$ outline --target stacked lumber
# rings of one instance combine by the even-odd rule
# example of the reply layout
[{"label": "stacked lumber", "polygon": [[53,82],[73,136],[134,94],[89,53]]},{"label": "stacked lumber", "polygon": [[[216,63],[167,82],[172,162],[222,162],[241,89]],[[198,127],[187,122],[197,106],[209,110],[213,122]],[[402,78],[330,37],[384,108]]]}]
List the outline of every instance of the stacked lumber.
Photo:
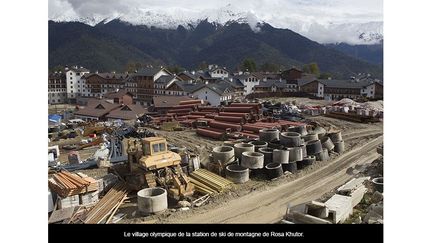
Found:
[{"label": "stacked lumber", "polygon": [[115,186],[113,186],[101,200],[85,215],[84,224],[100,224],[103,220],[107,218],[106,223],[110,221],[117,210],[126,198],[128,191],[126,184],[122,182],[118,182]]},{"label": "stacked lumber", "polygon": [[190,174],[190,179],[191,183],[195,186],[196,190],[205,193],[211,194],[221,192],[228,188],[232,183],[232,182],[224,178],[205,169],[199,169]]},{"label": "stacked lumber", "polygon": [[62,197],[66,197],[79,194],[98,190],[98,185],[97,181],[90,177],[82,177],[76,174],[65,171],[61,171],[52,175],[54,176],[48,180],[50,189],[55,192]]}]

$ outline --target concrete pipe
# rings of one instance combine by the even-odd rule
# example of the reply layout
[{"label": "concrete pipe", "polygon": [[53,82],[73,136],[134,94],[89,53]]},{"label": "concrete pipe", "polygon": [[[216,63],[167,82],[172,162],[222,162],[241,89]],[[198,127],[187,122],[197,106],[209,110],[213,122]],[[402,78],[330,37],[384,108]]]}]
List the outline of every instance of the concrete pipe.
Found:
[{"label": "concrete pipe", "polygon": [[264,165],[266,165],[273,162],[273,149],[271,148],[261,148],[257,151],[263,154],[264,156]]},{"label": "concrete pipe", "polygon": [[148,188],[138,191],[137,196],[138,211],[145,215],[146,215],[163,211],[167,209],[168,205],[167,195],[167,191],[163,188],[157,187],[153,188]]},{"label": "concrete pipe", "polygon": [[270,180],[276,178],[277,178],[283,175],[283,171],[282,166],[280,163],[271,163],[265,166],[266,172],[267,175]]},{"label": "concrete pipe", "polygon": [[300,147],[293,147],[291,148],[287,148],[287,149],[289,152],[289,162],[293,162],[300,161],[303,159],[303,155],[302,148]]},{"label": "concrete pipe", "polygon": [[289,151],[287,150],[282,150],[277,149],[273,150],[273,162],[277,163],[286,164],[284,163],[289,163]]},{"label": "concrete pipe", "polygon": [[259,140],[262,141],[271,142],[269,141],[279,140],[279,135],[280,131],[278,129],[274,129],[264,128],[259,130]]},{"label": "concrete pipe", "polygon": [[329,133],[328,135],[332,141],[333,143],[342,141],[343,140],[342,138],[341,131],[339,131],[337,132]]},{"label": "concrete pipe", "polygon": [[329,160],[329,156],[328,151],[327,149],[323,149],[320,153],[315,154],[316,160],[319,161],[325,161]]},{"label": "concrete pipe", "polygon": [[251,169],[262,169],[264,166],[264,156],[262,153],[254,152],[243,152],[242,155],[241,166]]},{"label": "concrete pipe", "polygon": [[322,127],[317,127],[312,131],[318,135],[318,139],[320,139],[326,135],[327,131]]},{"label": "concrete pipe", "polygon": [[333,150],[335,146],[332,141],[329,137],[326,136],[322,138],[321,141],[322,147],[327,149],[327,150],[331,151]]},{"label": "concrete pipe", "polygon": [[227,164],[232,162],[235,160],[234,149],[234,148],[227,146],[217,146],[219,147],[215,147],[212,151],[212,154],[213,162],[219,162],[223,164]]},{"label": "concrete pipe", "polygon": [[318,134],[316,133],[309,133],[309,134],[302,136],[302,138],[304,141],[305,142],[311,141],[314,140],[318,140],[319,138],[318,139]]},{"label": "concrete pipe", "polygon": [[372,181],[373,184],[376,191],[380,191],[378,192],[383,193],[383,177],[376,177],[378,178],[374,178]]},{"label": "concrete pipe", "polygon": [[305,166],[309,166],[313,164],[316,160],[316,157],[314,155],[310,155],[308,156],[303,159],[303,163]]},{"label": "concrete pipe", "polygon": [[306,166],[304,160],[300,161],[298,161],[296,162],[297,166],[297,170],[301,170],[305,168]]},{"label": "concrete pipe", "polygon": [[308,153],[307,152],[306,145],[304,144],[300,145],[302,146],[298,146],[301,148],[302,152],[302,154],[303,158],[307,157]]},{"label": "concrete pipe", "polygon": [[302,136],[307,135],[307,132],[306,125],[300,125],[302,126],[297,126],[288,128],[289,133],[290,132],[294,132],[298,133]]},{"label": "concrete pipe", "polygon": [[306,145],[307,153],[312,155],[315,154],[320,153],[322,150],[322,145],[320,141],[321,140],[314,140],[306,143]]},{"label": "concrete pipe", "polygon": [[345,148],[344,142],[343,140],[338,142],[333,142],[334,144],[334,151],[338,153],[340,153],[344,152]]},{"label": "concrete pipe", "polygon": [[284,172],[288,171],[292,173],[296,173],[297,171],[297,162],[289,162],[291,163],[283,164],[282,163],[282,168]]},{"label": "concrete pipe", "polygon": [[269,148],[278,149],[283,149],[284,147],[285,146],[281,145],[280,140],[274,140],[276,141],[268,142],[268,146]]},{"label": "concrete pipe", "polygon": [[295,132],[282,132],[280,136],[280,143],[285,146],[290,147],[296,147],[301,145],[302,144],[302,140],[300,134]]},{"label": "concrete pipe", "polygon": [[266,148],[268,145],[268,143],[264,141],[260,141],[256,140],[255,141],[251,141],[248,143],[254,145],[255,151],[256,152],[258,152],[258,149],[261,148]]},{"label": "concrete pipe", "polygon": [[242,153],[245,152],[254,152],[254,145],[246,143],[237,143],[239,144],[235,144],[234,147],[235,157],[239,159],[241,162],[242,157]]},{"label": "concrete pipe", "polygon": [[249,169],[244,167],[240,165],[235,164],[231,164],[226,167],[225,174],[227,179],[232,181],[236,184],[241,184],[247,182],[249,179]]}]

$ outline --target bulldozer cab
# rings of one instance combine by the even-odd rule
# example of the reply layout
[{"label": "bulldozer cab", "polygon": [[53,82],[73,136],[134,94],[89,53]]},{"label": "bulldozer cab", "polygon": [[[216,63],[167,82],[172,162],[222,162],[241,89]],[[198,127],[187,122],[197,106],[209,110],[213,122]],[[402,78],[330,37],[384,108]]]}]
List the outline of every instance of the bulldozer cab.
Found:
[{"label": "bulldozer cab", "polygon": [[142,139],[143,156],[141,157],[139,161],[141,165],[150,170],[162,168],[169,166],[174,166],[180,164],[181,158],[179,154],[173,152],[168,150],[167,146],[167,142],[165,138],[157,137],[148,137]]},{"label": "bulldozer cab", "polygon": [[166,153],[167,151],[167,144],[166,139],[157,137],[150,137],[148,138],[144,138],[143,141],[143,152],[145,156],[149,156]]}]

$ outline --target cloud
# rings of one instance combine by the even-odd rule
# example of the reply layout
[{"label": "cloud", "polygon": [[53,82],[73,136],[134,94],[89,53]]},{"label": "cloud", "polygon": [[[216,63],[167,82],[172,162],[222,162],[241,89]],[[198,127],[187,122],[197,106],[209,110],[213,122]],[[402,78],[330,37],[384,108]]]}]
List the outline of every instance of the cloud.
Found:
[{"label": "cloud", "polygon": [[[367,23],[381,23],[381,34],[382,32],[382,17],[383,7],[382,0],[257,0],[240,1],[230,0],[184,0],[180,1],[176,0],[69,0],[49,0],[49,19],[60,20],[83,19],[92,19],[96,21],[121,17],[133,23],[139,23],[143,21],[149,21],[153,24],[168,27],[176,23],[182,24],[183,22],[201,18],[206,15],[212,20],[224,21],[229,15],[241,13],[245,15],[248,22],[254,30],[258,30],[255,25],[259,21],[263,21],[280,28],[288,28],[318,42],[351,41],[354,27],[349,25],[367,26]],[[163,21],[157,20],[157,16],[165,16]]]}]

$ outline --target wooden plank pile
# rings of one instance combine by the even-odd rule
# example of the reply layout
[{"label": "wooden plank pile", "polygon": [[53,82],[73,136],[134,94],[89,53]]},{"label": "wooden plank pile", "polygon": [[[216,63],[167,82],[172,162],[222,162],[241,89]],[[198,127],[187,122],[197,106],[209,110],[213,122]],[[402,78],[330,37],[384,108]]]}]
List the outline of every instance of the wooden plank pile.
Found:
[{"label": "wooden plank pile", "polygon": [[211,194],[221,192],[223,191],[232,185],[232,182],[224,178],[205,169],[199,169],[190,174],[190,180],[192,184],[194,184],[196,190],[201,192],[205,194]]},{"label": "wooden plank pile", "polygon": [[52,175],[54,176],[47,181],[51,190],[55,192],[59,195],[64,198],[70,196],[98,190],[98,184],[96,180],[90,177],[86,176],[82,174],[82,177],[76,174],[65,171],[61,171]]},{"label": "wooden plank pile", "polygon": [[100,224],[106,219],[105,223],[109,223],[112,218],[117,210],[126,198],[127,197],[128,189],[125,183],[119,182],[114,186],[113,186],[101,200],[85,215],[84,224]]}]

